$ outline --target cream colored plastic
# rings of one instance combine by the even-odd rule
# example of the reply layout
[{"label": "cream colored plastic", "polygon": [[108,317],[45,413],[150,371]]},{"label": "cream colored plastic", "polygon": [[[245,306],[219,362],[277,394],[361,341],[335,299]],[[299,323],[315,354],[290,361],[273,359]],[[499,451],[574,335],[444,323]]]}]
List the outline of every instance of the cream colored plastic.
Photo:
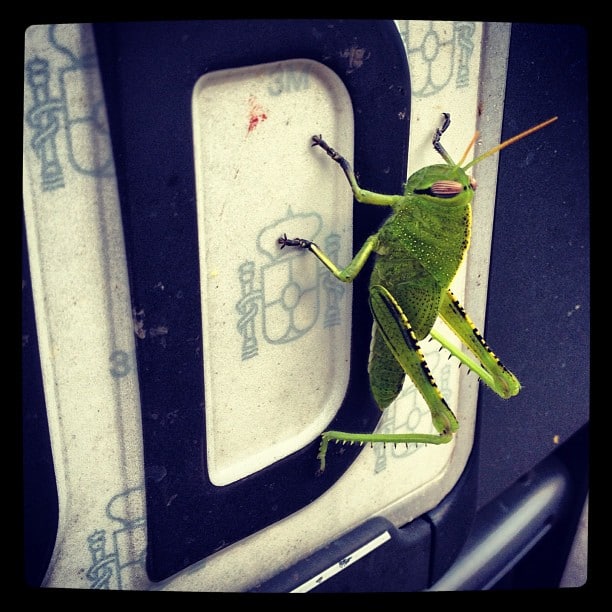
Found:
[{"label": "cream colored plastic", "polygon": [[279,247],[278,238],[283,234],[315,241],[338,261],[348,262],[352,256],[352,195],[341,172],[322,150],[312,149],[312,134],[323,134],[334,146],[352,156],[354,122],[350,97],[340,78],[328,68],[311,60],[300,59],[208,73],[199,79],[193,93],[193,118],[202,300],[206,429],[209,475],[213,484],[226,485],[259,470],[305,446],[319,435],[337,413],[345,394],[350,370],[351,286],[330,282],[319,262],[307,251]]}]

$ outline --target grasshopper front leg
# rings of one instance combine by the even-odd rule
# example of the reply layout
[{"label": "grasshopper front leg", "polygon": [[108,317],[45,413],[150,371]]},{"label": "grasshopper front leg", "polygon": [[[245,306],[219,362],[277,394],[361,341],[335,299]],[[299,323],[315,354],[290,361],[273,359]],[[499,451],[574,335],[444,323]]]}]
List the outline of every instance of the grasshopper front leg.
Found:
[{"label": "grasshopper front leg", "polygon": [[377,241],[377,234],[372,235],[366,240],[361,248],[350,263],[344,268],[337,267],[331,259],[313,242],[309,240],[299,238],[289,239],[285,234],[277,240],[281,248],[290,247],[296,247],[310,250],[337,279],[343,282],[352,282],[364,266],[368,258],[376,247]]},{"label": "grasshopper front leg", "polygon": [[320,135],[312,137],[313,142],[312,146],[319,146],[329,155],[332,160],[339,164],[345,175],[350,185],[356,200],[361,203],[385,206],[394,206],[402,197],[398,195],[394,195],[380,194],[363,189],[359,186],[350,164],[347,160],[324,141]]},{"label": "grasshopper front leg", "polygon": [[[336,278],[343,282],[352,282],[365,264],[368,258],[378,245],[378,234],[371,235],[366,241],[350,263],[343,269],[337,267],[321,249],[314,242],[300,238],[289,239],[285,234],[278,239],[281,249],[285,247],[295,247],[310,250]],[[322,139],[321,135],[312,137],[313,142],[312,146],[319,146],[341,167],[350,185],[356,200],[361,203],[394,207],[401,200],[403,196],[379,194],[362,189],[358,184],[349,162]]]}]

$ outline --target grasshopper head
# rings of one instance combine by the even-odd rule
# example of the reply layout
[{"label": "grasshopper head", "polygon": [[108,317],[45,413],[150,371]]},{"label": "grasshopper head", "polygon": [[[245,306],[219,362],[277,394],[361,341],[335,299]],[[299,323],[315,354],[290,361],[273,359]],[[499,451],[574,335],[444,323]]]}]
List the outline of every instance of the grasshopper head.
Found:
[{"label": "grasshopper head", "polygon": [[439,164],[423,168],[411,175],[405,186],[404,195],[417,195],[435,199],[450,200],[457,198],[457,201],[470,202],[477,185],[475,180],[464,171],[461,167],[443,164]]}]

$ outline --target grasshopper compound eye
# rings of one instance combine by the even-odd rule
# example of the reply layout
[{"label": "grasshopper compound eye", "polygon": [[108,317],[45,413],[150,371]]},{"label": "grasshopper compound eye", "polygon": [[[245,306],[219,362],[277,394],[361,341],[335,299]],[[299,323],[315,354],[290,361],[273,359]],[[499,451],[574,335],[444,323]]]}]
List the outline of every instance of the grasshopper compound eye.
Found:
[{"label": "grasshopper compound eye", "polygon": [[441,180],[434,182],[428,191],[430,195],[441,198],[449,198],[458,195],[466,189],[460,182],[449,180]]}]

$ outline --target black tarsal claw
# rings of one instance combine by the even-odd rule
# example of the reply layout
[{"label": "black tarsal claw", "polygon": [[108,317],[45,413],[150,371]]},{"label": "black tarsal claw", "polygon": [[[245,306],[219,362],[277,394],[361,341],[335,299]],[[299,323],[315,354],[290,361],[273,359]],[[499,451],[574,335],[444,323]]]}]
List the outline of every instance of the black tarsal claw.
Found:
[{"label": "black tarsal claw", "polygon": [[288,239],[286,233],[282,235],[284,236],[279,237],[277,241],[281,246],[280,248],[282,249],[286,246],[292,247],[307,248],[312,244],[310,241],[300,238]]}]

